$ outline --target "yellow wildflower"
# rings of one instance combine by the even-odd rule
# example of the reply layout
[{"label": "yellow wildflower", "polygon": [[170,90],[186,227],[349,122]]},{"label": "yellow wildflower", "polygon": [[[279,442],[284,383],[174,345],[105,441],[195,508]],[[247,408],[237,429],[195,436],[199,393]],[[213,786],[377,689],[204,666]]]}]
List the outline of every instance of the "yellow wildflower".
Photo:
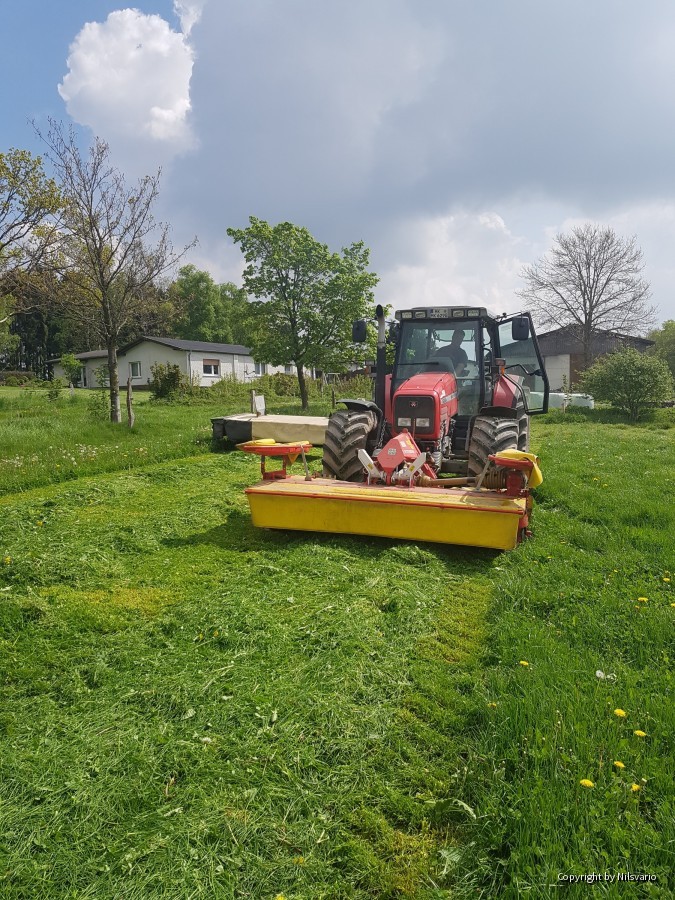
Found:
[{"label": "yellow wildflower", "polygon": [[631,786],[631,790],[634,794],[635,793],[641,790],[641,786],[635,783],[634,782]]},{"label": "yellow wildflower", "polygon": [[634,735],[639,737],[642,738],[647,736],[647,734],[643,731],[638,729],[634,731]]},{"label": "yellow wildflower", "polygon": [[5,556],[3,561],[5,565],[10,565],[12,561],[12,558],[9,556]]},{"label": "yellow wildflower", "polygon": [[488,705],[489,708],[497,708],[497,703],[495,702],[489,702]]},{"label": "yellow wildflower", "polygon": [[664,577],[663,580],[664,582],[668,583],[670,582],[670,578],[668,577]]},{"label": "yellow wildflower", "polygon": [[275,896],[275,900],[286,900],[286,899],[285,895],[280,893]]},{"label": "yellow wildflower", "polygon": [[42,520],[38,520],[36,524],[41,527],[42,526],[44,525],[44,521]]},{"label": "yellow wildflower", "polygon": [[520,662],[519,660],[519,665],[526,667],[529,666],[529,662],[525,661],[526,660],[521,660]]},{"label": "yellow wildflower", "polygon": [[637,598],[638,602],[642,602],[644,603],[648,602],[648,598],[646,597],[639,597]]},{"label": "yellow wildflower", "polygon": [[627,714],[626,713],[623,709],[618,708],[614,710],[614,714],[618,717],[621,718],[625,718]]},{"label": "yellow wildflower", "polygon": [[614,767],[620,770],[624,770],[625,766],[622,762],[617,760],[613,762]]},{"label": "yellow wildflower", "polygon": [[592,788],[595,786],[593,782],[589,779],[580,779],[580,785],[586,788]]}]

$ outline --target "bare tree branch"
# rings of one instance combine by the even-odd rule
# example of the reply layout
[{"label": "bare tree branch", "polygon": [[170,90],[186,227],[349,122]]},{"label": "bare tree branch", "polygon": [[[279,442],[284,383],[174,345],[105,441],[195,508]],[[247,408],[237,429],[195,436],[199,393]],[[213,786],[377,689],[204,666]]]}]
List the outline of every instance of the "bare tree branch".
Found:
[{"label": "bare tree branch", "polygon": [[526,286],[517,294],[525,301],[540,326],[558,328],[574,326],[582,343],[586,366],[592,361],[594,336],[600,331],[617,331],[630,334],[644,332],[656,321],[656,310],[648,304],[651,294],[649,285],[642,277],[644,265],[641,249],[637,246],[635,237],[628,239],[621,238],[612,230],[588,223],[565,234],[558,234],[550,251],[535,264],[524,267],[521,274]]},{"label": "bare tree branch", "polygon": [[50,265],[63,278],[68,277],[73,288],[66,311],[71,317],[95,327],[107,349],[110,378],[111,421],[121,422],[117,357],[120,335],[125,327],[143,314],[154,283],[161,275],[174,267],[196,241],[175,252],[169,237],[169,226],[155,221],[153,208],[159,194],[160,172],[142,178],[132,187],[128,186],[122,173],[111,164],[108,144],[97,136],[86,154],[79,149],[73,128],[66,130],[61,123],[50,120],[50,128],[46,135],[35,129],[47,147],[46,156],[53,166],[64,202],[58,251],[51,254]]}]

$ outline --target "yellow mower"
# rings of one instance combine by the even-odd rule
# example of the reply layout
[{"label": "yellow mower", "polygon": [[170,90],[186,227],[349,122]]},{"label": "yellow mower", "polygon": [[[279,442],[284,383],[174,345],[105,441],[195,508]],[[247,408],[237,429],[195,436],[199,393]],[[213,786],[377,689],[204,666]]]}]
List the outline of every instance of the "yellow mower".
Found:
[{"label": "yellow mower", "polygon": [[[529,415],[547,411],[549,386],[529,313],[495,319],[483,308],[420,308],[399,312],[387,335],[382,307],[378,306],[378,352],[375,400],[358,399],[340,400],[346,409],[335,412],[329,420],[325,438],[322,479],[310,475],[306,462],[307,443],[286,444],[250,442],[239,447],[262,456],[262,481],[246,491],[254,525],[269,528],[359,534],[512,550],[527,535],[532,504],[530,491],[543,481],[536,457],[529,452]],[[305,476],[288,476],[285,460],[302,456]],[[386,340],[396,343],[396,358],[391,374],[386,372]],[[264,460],[272,455],[284,459],[283,468],[268,472]],[[366,322],[356,322],[353,331],[354,341],[365,340]]]}]

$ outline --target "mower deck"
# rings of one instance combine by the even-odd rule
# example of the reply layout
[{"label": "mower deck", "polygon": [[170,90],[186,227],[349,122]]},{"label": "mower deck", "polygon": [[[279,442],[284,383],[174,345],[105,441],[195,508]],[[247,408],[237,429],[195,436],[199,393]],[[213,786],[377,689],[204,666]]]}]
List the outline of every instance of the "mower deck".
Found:
[{"label": "mower deck", "polygon": [[502,492],[465,488],[412,488],[379,484],[363,484],[299,476],[267,480],[246,489],[254,526],[266,528],[353,534],[482,547],[503,550],[514,549],[527,523],[527,497],[506,497]]}]

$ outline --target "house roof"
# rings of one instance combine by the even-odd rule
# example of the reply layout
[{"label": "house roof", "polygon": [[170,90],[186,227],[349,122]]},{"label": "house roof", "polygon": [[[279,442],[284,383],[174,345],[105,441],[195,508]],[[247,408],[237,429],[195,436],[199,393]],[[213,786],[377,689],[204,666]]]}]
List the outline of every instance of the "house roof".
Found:
[{"label": "house roof", "polygon": [[[88,351],[73,354],[77,360],[86,360],[100,358],[107,358],[107,350],[103,349]],[[60,363],[62,357],[59,357],[47,360],[48,363]]]},{"label": "house roof", "polygon": [[118,355],[124,355],[131,349],[146,341],[156,343],[173,349],[186,351],[209,352],[236,355],[250,355],[250,349],[241,345],[198,341],[185,340],[152,336],[144,336],[120,349]]},{"label": "house roof", "polygon": [[[642,344],[646,347],[654,345],[654,341],[649,339],[612,330],[603,330],[599,329],[593,333],[599,338],[615,339],[621,341],[628,341],[634,344]],[[573,340],[579,340],[579,327],[575,325],[565,325],[547,332],[539,333],[537,336],[539,340],[543,338],[568,337]]]}]

